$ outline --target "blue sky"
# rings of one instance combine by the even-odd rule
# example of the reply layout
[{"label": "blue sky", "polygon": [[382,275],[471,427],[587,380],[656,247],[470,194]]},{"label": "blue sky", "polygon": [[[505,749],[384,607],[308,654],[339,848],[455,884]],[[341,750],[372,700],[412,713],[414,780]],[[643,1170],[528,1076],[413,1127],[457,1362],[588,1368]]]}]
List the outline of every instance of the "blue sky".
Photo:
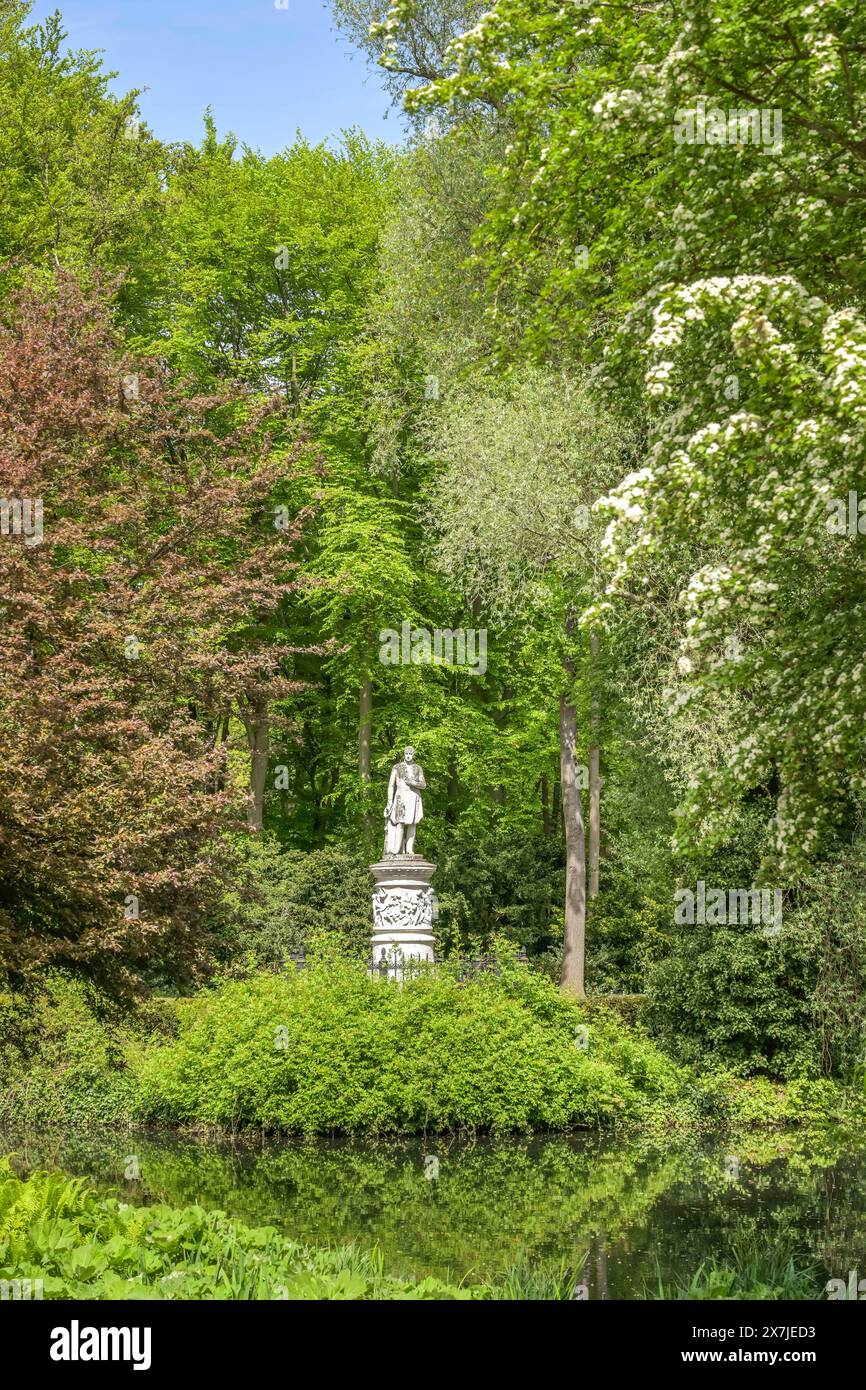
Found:
[{"label": "blue sky", "polygon": [[355,125],[373,137],[398,140],[402,133],[400,112],[391,109],[377,70],[334,29],[330,11],[320,0],[288,0],[288,9],[277,9],[273,0],[35,0],[31,23],[60,8],[71,48],[104,49],[104,66],[119,73],[113,85],[118,92],[147,87],[138,102],[145,121],[162,140],[200,140],[204,108],[211,106],[221,135],[232,130],[240,140],[270,155],[292,141],[298,128],[309,140],[318,141]]}]

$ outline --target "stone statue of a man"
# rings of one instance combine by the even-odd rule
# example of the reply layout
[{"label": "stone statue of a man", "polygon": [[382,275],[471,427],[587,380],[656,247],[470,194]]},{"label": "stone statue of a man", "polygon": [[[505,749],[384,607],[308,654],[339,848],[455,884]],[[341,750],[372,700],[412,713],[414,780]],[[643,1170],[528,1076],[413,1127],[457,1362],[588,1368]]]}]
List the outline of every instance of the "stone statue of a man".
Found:
[{"label": "stone statue of a man", "polygon": [[388,791],[388,802],[384,813],[386,820],[384,854],[389,855],[414,855],[414,843],[417,824],[423,817],[423,809],[420,791],[426,788],[423,770],[414,760],[414,748],[405,747],[404,758],[393,767],[390,777]]}]

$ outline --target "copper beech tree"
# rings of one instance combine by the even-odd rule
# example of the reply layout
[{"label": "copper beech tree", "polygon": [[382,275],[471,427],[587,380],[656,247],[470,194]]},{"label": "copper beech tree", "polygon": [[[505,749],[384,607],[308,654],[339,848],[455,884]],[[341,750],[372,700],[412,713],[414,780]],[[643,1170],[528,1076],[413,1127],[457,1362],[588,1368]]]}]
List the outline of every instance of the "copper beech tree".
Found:
[{"label": "copper beech tree", "polygon": [[[270,704],[293,693],[292,652],[275,640],[276,624],[299,583],[296,546],[310,508],[278,402],[259,402],[237,389],[203,397],[168,376],[159,363],[123,357],[105,300],[60,274],[50,291],[24,291],[7,304],[0,327],[0,797],[0,968],[12,983],[49,964],[75,965],[114,990],[134,989],[145,978],[195,978],[207,954],[207,927],[220,883],[220,848],[226,828],[244,821],[246,789],[225,772],[231,715],[249,724],[252,710],[266,722]],[[262,731],[254,739],[251,795],[261,792]]]}]

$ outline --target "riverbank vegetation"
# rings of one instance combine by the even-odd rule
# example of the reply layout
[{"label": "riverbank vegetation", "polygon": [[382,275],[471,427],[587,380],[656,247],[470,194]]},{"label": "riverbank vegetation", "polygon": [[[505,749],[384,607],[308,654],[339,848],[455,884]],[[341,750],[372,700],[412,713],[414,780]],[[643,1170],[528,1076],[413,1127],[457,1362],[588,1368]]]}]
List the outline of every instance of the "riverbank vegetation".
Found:
[{"label": "riverbank vegetation", "polygon": [[325,960],[288,973],[257,972],[184,998],[161,998],[130,1012],[81,983],[58,975],[36,1000],[0,999],[0,1123],[37,1129],[148,1125],[208,1133],[330,1134],[501,1133],[640,1126],[649,1133],[794,1125],[852,1127],[866,1121],[866,1100],[861,1091],[806,1073],[781,1080],[720,1066],[696,1068],[672,1060],[639,1026],[624,1023],[608,1003],[585,1004],[561,993],[548,979],[507,958],[481,972],[458,962],[425,969],[401,983],[382,980],[352,960]]},{"label": "riverbank vegetation", "polygon": [[473,1298],[474,1293],[430,1278],[415,1283],[386,1275],[377,1252],[363,1253],[350,1246],[332,1250],[309,1248],[287,1239],[272,1228],[253,1228],[228,1220],[224,1213],[193,1206],[180,1209],[164,1206],[135,1207],[98,1195],[81,1180],[59,1173],[37,1173],[24,1180],[16,1177],[6,1159],[0,1161],[0,1280],[21,1284],[25,1297],[112,1300],[356,1300],[447,1299]]},{"label": "riverbank vegetation", "polygon": [[[145,1206],[122,1202],[65,1173],[36,1171],[22,1178],[8,1157],[0,1158],[0,1277],[7,1297],[23,1299],[130,1300],[333,1300],[337,1301],[458,1300],[570,1300],[587,1296],[583,1267],[532,1263],[524,1257],[490,1277],[447,1281],[433,1276],[399,1278],[388,1272],[381,1250],[362,1251],[353,1245],[313,1247],[289,1240],[273,1227],[253,1226],[197,1204],[181,1207],[158,1203]],[[819,1299],[827,1296],[819,1266],[779,1248],[769,1251],[753,1237],[734,1251],[730,1263],[701,1264],[688,1281],[645,1287],[641,1297],[663,1299]]]}]

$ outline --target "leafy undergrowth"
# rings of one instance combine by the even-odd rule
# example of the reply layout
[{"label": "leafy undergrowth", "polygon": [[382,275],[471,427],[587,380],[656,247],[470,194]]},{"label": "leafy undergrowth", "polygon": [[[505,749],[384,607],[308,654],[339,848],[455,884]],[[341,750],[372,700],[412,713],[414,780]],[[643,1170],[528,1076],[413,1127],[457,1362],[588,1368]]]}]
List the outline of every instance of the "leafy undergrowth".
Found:
[{"label": "leafy undergrowth", "polygon": [[664,1120],[670,1127],[698,1127],[739,1131],[797,1127],[814,1131],[831,1128],[862,1134],[866,1128],[866,1096],[859,1087],[847,1086],[826,1078],[802,1078],[780,1081],[758,1076],[743,1077],[729,1071],[721,1071],[693,1076],[665,1118],[660,1111],[647,1116],[648,1125]]},{"label": "leafy undergrowth", "polygon": [[0,992],[0,1123],[80,1131],[128,1125],[139,1117],[141,1105],[139,1073],[145,1040],[153,1042],[175,1026],[170,1001],[158,1001],[132,1011],[121,1011],[88,982],[51,971],[44,976],[41,989],[29,995]]},{"label": "leafy undergrowth", "polygon": [[334,1249],[317,1249],[295,1243],[270,1227],[253,1228],[201,1207],[128,1206],[90,1191],[83,1180],[60,1173],[35,1173],[25,1180],[14,1175],[8,1158],[0,1161],[0,1281],[30,1281],[30,1289],[46,1299],[148,1300],[463,1300],[491,1296],[484,1287],[458,1287],[430,1277],[416,1283],[386,1275],[379,1251],[365,1253],[350,1245]]},{"label": "leafy undergrowth", "polygon": [[444,967],[424,972],[400,985],[371,977],[351,963],[333,962],[301,972],[230,982],[178,1005],[179,1036],[148,1051],[141,1074],[144,1111],[151,1120],[213,1128],[256,1126],[272,1131],[303,1133],[366,1133],[483,1130],[494,1133],[596,1126],[637,1115],[643,1104],[661,1102],[681,1089],[682,1073],[649,1040],[623,1026],[615,1016],[588,1012],[541,977],[513,964],[466,981]]},{"label": "leafy undergrowth", "polygon": [[673,1132],[837,1126],[866,1131],[866,1094],[825,1079],[774,1080],[722,1070],[702,1074],[676,1064],[643,1033],[602,1004],[581,1005],[538,974],[506,960],[497,970],[463,979],[459,967],[440,966],[400,985],[367,976],[364,968],[342,960],[283,974],[259,972],[248,979],[227,981],[185,1000],[161,999],[127,1013],[111,1007],[90,984],[58,974],[50,975],[34,997],[0,994],[0,1125],[87,1131],[148,1122],[214,1132],[256,1127],[276,1133],[322,1133],[525,1132],[625,1124],[657,1138]]}]

